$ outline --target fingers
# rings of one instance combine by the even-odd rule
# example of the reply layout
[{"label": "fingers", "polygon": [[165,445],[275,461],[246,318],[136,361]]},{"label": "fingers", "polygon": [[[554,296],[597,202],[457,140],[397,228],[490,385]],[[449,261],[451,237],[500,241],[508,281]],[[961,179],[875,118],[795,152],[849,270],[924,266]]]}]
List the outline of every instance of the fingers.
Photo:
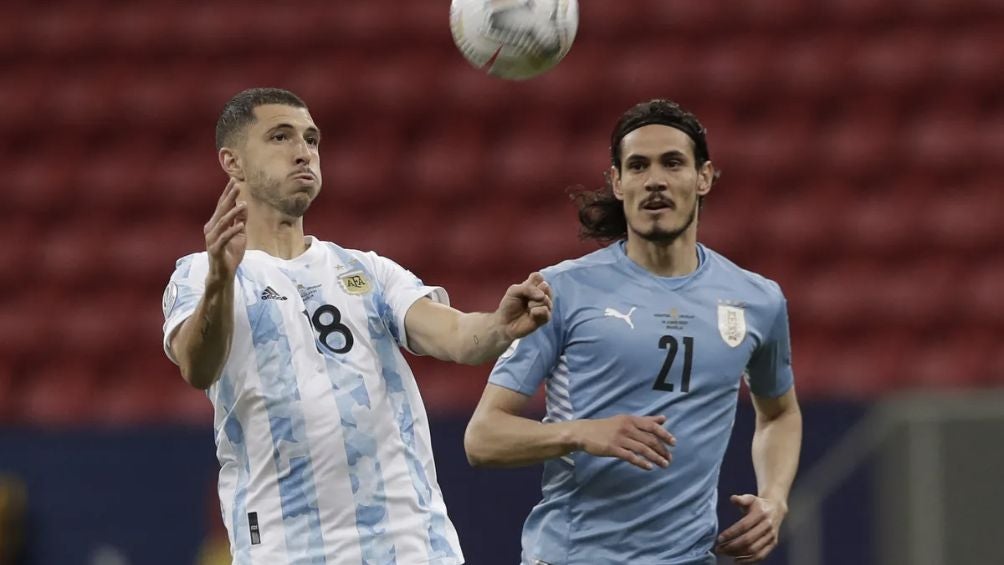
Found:
[{"label": "fingers", "polygon": [[623,446],[635,454],[645,459],[646,469],[652,469],[653,463],[663,468],[667,468],[669,464],[668,453],[664,455],[650,445],[646,442],[637,440],[632,438],[626,438],[623,443]]},{"label": "fingers", "polygon": [[636,453],[630,450],[623,448],[615,448],[612,454],[617,457],[634,465],[644,470],[650,471],[654,468],[653,464]]},{"label": "fingers", "polygon": [[246,207],[246,203],[242,202],[237,204],[220,218],[210,229],[206,234],[207,244],[208,246],[221,236],[219,235],[232,227],[235,222],[243,223],[246,219],[247,212]]},{"label": "fingers", "polygon": [[529,313],[535,324],[542,325],[548,322],[551,318],[551,311],[550,304],[546,306],[535,306],[530,309]]},{"label": "fingers", "polygon": [[645,416],[638,427],[653,435],[671,446],[676,446],[676,438],[662,426],[666,421],[666,416],[661,415],[657,416]]},{"label": "fingers", "polygon": [[668,458],[670,455],[665,443],[659,438],[650,432],[640,428],[635,429],[635,430],[628,432],[630,438],[642,443],[659,454],[661,458]]},{"label": "fingers", "polygon": [[739,563],[756,563],[761,561],[766,558],[772,550],[776,547],[778,540],[776,533],[771,530],[768,535],[762,537],[751,545],[749,549],[748,555],[737,556],[735,560]]},{"label": "fingers", "polygon": [[212,255],[218,255],[230,240],[237,234],[244,232],[245,226],[244,222],[238,222],[228,228],[221,234],[219,238],[207,247],[207,251]]},{"label": "fingers", "polygon": [[748,511],[748,507],[752,505],[757,499],[757,497],[751,494],[746,494],[742,495],[732,495],[729,500],[735,505],[740,507],[744,512]]},{"label": "fingers", "polygon": [[213,214],[208,222],[204,225],[204,231],[207,235],[218,222],[221,217],[228,211],[234,207],[239,190],[235,179],[231,178],[228,183],[219,200]]},{"label": "fingers", "polygon": [[734,556],[747,556],[754,555],[758,550],[763,548],[773,538],[773,533],[771,525],[768,520],[761,520],[744,534],[718,546],[718,551],[727,555]]},{"label": "fingers", "polygon": [[717,539],[720,547],[726,545],[731,541],[743,535],[756,525],[762,517],[762,514],[749,513],[729,528],[722,532]]}]

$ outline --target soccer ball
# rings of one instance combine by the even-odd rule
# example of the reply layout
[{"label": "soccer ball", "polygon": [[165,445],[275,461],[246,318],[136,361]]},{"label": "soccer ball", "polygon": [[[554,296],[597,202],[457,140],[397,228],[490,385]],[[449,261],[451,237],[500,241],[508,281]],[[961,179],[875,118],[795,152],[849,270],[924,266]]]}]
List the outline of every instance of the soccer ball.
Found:
[{"label": "soccer ball", "polygon": [[452,0],[450,20],[453,39],[460,51],[471,64],[495,76],[511,80],[524,80],[545,72],[561,61],[571,48],[578,26],[578,0]]}]

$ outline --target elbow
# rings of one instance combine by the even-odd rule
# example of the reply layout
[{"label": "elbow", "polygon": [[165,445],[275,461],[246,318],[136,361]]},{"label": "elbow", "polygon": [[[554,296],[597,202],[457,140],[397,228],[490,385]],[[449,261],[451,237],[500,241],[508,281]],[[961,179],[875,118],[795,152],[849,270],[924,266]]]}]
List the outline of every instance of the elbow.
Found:
[{"label": "elbow", "polygon": [[476,468],[494,467],[489,454],[484,446],[488,445],[483,436],[482,430],[484,426],[483,424],[474,419],[469,424],[465,432],[464,439],[464,447],[467,459],[470,466]]},{"label": "elbow", "polygon": [[182,362],[180,366],[182,377],[190,386],[200,390],[205,390],[209,388],[216,379],[212,376],[208,375],[205,371],[198,371],[189,363]]}]

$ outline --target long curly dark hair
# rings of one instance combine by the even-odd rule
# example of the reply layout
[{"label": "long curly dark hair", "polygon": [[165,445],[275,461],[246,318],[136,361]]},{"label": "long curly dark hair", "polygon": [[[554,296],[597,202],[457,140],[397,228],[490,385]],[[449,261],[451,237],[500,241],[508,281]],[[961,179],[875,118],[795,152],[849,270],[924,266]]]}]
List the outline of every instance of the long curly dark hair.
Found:
[{"label": "long curly dark hair", "polygon": [[[644,126],[656,124],[669,126],[681,130],[689,136],[694,145],[695,165],[699,170],[710,158],[705,129],[694,115],[680,107],[677,103],[664,99],[655,99],[634,106],[624,113],[614,127],[610,141],[611,163],[618,171],[622,168],[621,142],[627,134]],[[579,235],[584,239],[594,239],[607,242],[625,238],[627,234],[627,222],[622,202],[615,197],[613,191],[613,180],[607,171],[604,186],[596,190],[579,190],[572,193],[571,197],[578,207],[578,215],[581,226]],[[719,173],[715,171],[715,181]]]}]

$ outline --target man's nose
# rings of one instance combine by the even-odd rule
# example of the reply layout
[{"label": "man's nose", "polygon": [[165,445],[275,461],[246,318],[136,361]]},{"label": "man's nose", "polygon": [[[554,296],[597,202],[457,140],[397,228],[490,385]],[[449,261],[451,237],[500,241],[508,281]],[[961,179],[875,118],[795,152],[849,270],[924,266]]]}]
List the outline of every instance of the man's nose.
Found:
[{"label": "man's nose", "polygon": [[301,139],[296,145],[294,156],[296,165],[305,165],[310,164],[312,156],[311,150],[306,141]]},{"label": "man's nose", "polygon": [[644,185],[647,192],[658,192],[667,190],[668,186],[665,175],[663,175],[657,172],[653,172],[648,177]]}]

